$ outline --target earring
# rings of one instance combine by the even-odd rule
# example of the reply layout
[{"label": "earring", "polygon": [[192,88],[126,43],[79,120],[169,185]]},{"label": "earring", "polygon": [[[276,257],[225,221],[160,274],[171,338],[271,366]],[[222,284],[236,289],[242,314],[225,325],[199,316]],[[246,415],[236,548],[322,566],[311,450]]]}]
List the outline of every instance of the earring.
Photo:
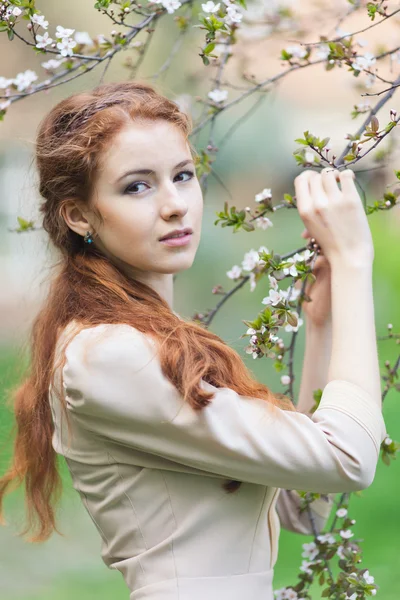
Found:
[{"label": "earring", "polygon": [[89,244],[93,242],[93,239],[92,239],[90,231],[87,231],[84,237],[84,242],[89,243]]}]

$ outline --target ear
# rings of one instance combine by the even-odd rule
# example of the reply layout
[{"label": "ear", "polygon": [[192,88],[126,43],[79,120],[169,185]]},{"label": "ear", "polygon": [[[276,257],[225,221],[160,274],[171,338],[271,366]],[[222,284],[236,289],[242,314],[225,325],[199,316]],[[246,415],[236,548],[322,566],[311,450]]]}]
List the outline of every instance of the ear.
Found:
[{"label": "ear", "polygon": [[93,227],[86,217],[87,213],[77,199],[70,198],[65,200],[60,208],[60,212],[68,226],[71,229],[80,235],[84,236],[88,230],[91,231]]}]

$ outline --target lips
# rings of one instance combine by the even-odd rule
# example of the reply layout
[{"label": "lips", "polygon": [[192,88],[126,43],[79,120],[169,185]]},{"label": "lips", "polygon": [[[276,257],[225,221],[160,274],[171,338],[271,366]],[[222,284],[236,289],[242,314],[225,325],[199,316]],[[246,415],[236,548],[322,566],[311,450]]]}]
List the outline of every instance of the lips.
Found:
[{"label": "lips", "polygon": [[186,235],[194,233],[192,232],[194,231],[190,228],[186,228],[178,230],[173,230],[173,231],[158,239],[161,241],[172,238],[177,237],[179,237],[184,234]]}]

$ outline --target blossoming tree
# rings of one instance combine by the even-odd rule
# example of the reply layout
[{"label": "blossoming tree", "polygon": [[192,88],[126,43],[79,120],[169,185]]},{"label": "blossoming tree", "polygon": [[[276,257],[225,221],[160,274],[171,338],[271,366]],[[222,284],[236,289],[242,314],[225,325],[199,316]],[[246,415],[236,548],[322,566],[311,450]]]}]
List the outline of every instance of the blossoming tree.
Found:
[{"label": "blossoming tree", "polygon": [[[389,0],[343,0],[339,17],[331,37],[321,35],[319,40],[282,47],[280,57],[283,67],[281,71],[259,82],[245,73],[240,73],[248,87],[240,88],[222,81],[228,62],[235,59],[232,48],[240,42],[242,35],[258,26],[257,39],[266,39],[283,31],[297,31],[299,16],[281,0],[266,3],[262,12],[247,7],[245,0],[197,3],[192,0],[96,0],[93,8],[108,17],[112,31],[92,37],[89,33],[50,23],[32,0],[0,0],[0,29],[10,41],[24,43],[43,56],[42,73],[37,73],[29,68],[12,78],[0,77],[0,120],[5,118],[13,103],[85,75],[95,69],[101,72],[101,82],[110,63],[121,52],[130,53],[124,63],[131,78],[135,76],[158,28],[165,18],[173,18],[178,36],[170,55],[152,79],[169,69],[185,38],[194,38],[196,28],[204,32],[204,41],[200,52],[193,46],[193,53],[209,71],[212,82],[206,98],[196,98],[204,106],[190,136],[208,129],[208,144],[198,152],[196,170],[205,195],[215,156],[238,123],[234,123],[217,149],[214,142],[215,125],[221,115],[250,96],[262,97],[283,79],[300,69],[308,69],[318,65],[328,71],[345,67],[356,78],[363,78],[365,90],[379,85],[383,89],[362,93],[376,101],[355,104],[351,113],[353,120],[361,116],[361,123],[353,134],[348,134],[342,151],[334,154],[328,137],[320,138],[305,130],[304,137],[295,140],[299,147],[292,154],[299,167],[320,169],[328,166],[338,170],[354,165],[371,152],[382,160],[390,157],[391,149],[377,149],[396,127],[400,119],[395,109],[386,107],[400,84],[400,75],[389,80],[378,74],[377,65],[400,60],[400,46],[383,50],[377,54],[359,51],[365,44],[357,35],[394,17],[400,9],[388,12]],[[305,290],[316,280],[314,271],[320,248],[316,240],[310,239],[305,246],[281,256],[264,246],[246,252],[240,265],[235,264],[225,275],[235,284],[227,293],[220,284],[213,288],[213,293],[222,297],[213,309],[195,313],[192,318],[209,327],[215,315],[236,292],[248,283],[251,293],[261,281],[268,282],[269,291],[262,301],[263,307],[253,320],[244,321],[247,327],[242,337],[250,338],[244,350],[255,359],[266,358],[273,360],[286,394],[293,398],[294,369],[293,360],[297,334],[303,323],[301,316],[302,303],[310,300]],[[276,591],[276,600],[310,600],[310,586],[316,579],[322,587],[322,596],[333,599],[357,599],[375,595],[378,587],[368,569],[360,569],[361,550],[359,545],[350,541],[354,534],[350,528],[356,522],[348,514],[350,494],[341,494],[336,503],[334,520],[328,532],[320,533],[313,526],[310,505],[320,494],[300,491],[301,509],[308,511],[315,539],[304,544],[298,582]],[[296,210],[296,197],[287,192],[277,202],[270,187],[265,187],[254,197],[254,205],[238,210],[226,202],[214,224],[246,232],[273,227],[272,216],[277,210]],[[392,191],[386,191],[371,205],[364,204],[367,214],[390,210],[399,204],[400,186]],[[390,389],[400,390],[398,381],[400,357],[393,363],[385,362],[383,401]],[[343,31],[339,26],[345,19],[358,11],[369,18],[368,26],[352,33]],[[399,451],[400,444],[387,437],[381,446],[381,458],[388,466]],[[19,226],[12,231],[21,233],[39,229],[34,222],[18,217]],[[389,322],[387,335],[381,338],[399,344],[400,338]],[[333,576],[331,562],[338,557],[340,570],[338,577]],[[279,334],[281,330],[291,334],[291,341],[287,346]],[[323,392],[317,388],[314,392],[315,410]],[[280,288],[280,281],[290,283],[286,290]],[[400,170],[393,173],[394,182],[400,178]]]}]

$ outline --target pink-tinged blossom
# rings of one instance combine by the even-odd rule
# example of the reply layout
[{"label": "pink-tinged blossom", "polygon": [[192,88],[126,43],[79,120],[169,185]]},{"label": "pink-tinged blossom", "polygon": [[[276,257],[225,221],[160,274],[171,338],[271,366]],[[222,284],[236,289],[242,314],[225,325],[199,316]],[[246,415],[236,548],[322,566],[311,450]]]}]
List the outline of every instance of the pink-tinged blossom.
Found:
[{"label": "pink-tinged blossom", "polygon": [[24,72],[19,73],[16,77],[13,82],[17,87],[18,91],[22,91],[28,88],[34,81],[38,79],[37,74],[33,71],[28,69]]},{"label": "pink-tinged blossom", "polygon": [[340,533],[341,537],[345,539],[350,539],[355,534],[350,530],[341,530]]},{"label": "pink-tinged blossom", "polygon": [[235,5],[228,5],[226,10],[227,14],[224,18],[224,20],[227,24],[240,23],[243,17],[243,15],[238,9]]},{"label": "pink-tinged blossom", "polygon": [[60,51],[61,56],[72,56],[73,54],[73,49],[76,45],[76,41],[74,39],[70,38],[63,38],[62,41],[57,43],[57,47]]},{"label": "pink-tinged blossom", "polygon": [[48,27],[49,22],[46,20],[44,15],[41,15],[35,14],[30,17],[32,23],[36,24],[43,28],[43,29],[47,29]]},{"label": "pink-tinged blossom", "polygon": [[305,543],[302,545],[303,549],[302,557],[312,560],[318,555],[319,551],[319,550],[315,542],[311,542],[309,543]]},{"label": "pink-tinged blossom", "polygon": [[212,1],[210,0],[204,4],[201,4],[202,10],[206,13],[214,13],[218,11],[220,7],[220,3],[216,4]]},{"label": "pink-tinged blossom", "polygon": [[258,202],[262,202],[264,199],[268,199],[272,198],[271,188],[264,188],[261,192],[255,195],[255,201]]},{"label": "pink-tinged blossom", "polygon": [[307,53],[306,49],[300,46],[290,46],[286,48],[285,47],[285,51],[293,57],[298,58],[303,58],[305,57]]},{"label": "pink-tinged blossom", "polygon": [[227,271],[226,274],[228,277],[229,278],[234,280],[239,278],[241,276],[242,270],[240,266],[236,265],[234,265],[231,270]]},{"label": "pink-tinged blossom", "polygon": [[353,61],[352,65],[353,69],[358,71],[367,70],[373,65],[376,63],[376,59],[374,55],[371,53],[367,53],[363,56],[359,56]]},{"label": "pink-tinged blossom", "polygon": [[53,43],[53,39],[49,37],[49,35],[47,31],[42,35],[37,34],[36,37],[37,42],[36,45],[37,48],[44,48],[52,44]]},{"label": "pink-tinged blossom", "polygon": [[264,230],[268,229],[269,227],[273,227],[273,224],[270,219],[264,216],[260,216],[262,217],[258,217],[255,221],[257,226],[258,227]]}]

